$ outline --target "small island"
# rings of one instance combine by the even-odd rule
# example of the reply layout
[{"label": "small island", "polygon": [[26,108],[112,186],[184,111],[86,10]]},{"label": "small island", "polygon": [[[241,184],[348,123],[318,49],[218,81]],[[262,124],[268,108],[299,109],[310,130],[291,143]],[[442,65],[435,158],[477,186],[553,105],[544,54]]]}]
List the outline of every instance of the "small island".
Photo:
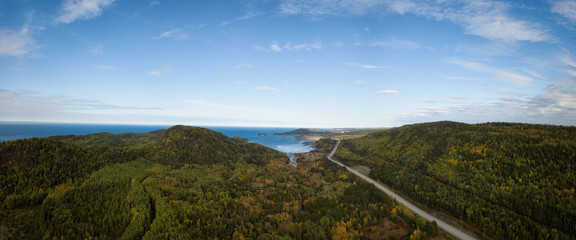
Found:
[{"label": "small island", "polygon": [[262,133],[258,133],[260,134],[257,134],[257,136],[267,136],[267,134]]}]

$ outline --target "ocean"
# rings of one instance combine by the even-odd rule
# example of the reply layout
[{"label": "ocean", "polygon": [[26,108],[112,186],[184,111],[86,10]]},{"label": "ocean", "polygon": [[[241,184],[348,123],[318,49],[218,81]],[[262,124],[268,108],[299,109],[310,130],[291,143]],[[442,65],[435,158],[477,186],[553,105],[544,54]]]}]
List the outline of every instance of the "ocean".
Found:
[{"label": "ocean", "polygon": [[[0,142],[21,139],[37,137],[45,137],[61,135],[82,135],[96,133],[106,132],[115,134],[128,132],[139,133],[144,133],[160,129],[166,129],[170,127],[169,125],[125,125],[103,124],[82,124],[60,123],[28,123],[0,122]],[[233,127],[211,126],[197,126],[210,129],[221,133],[229,137],[237,136],[248,139],[250,142],[260,144],[288,154],[311,151],[313,148],[308,140],[297,138],[293,136],[280,135],[282,136],[272,135],[275,133],[281,133],[293,130],[295,128],[277,128],[255,127]],[[257,136],[260,134],[266,134],[266,136]]]}]

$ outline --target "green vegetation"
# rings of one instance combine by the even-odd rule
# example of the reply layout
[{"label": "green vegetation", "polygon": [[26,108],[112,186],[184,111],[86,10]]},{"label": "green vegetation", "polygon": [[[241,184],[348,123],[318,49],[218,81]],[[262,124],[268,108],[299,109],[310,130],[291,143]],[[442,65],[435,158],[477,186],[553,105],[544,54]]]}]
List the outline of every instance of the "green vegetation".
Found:
[{"label": "green vegetation", "polygon": [[336,134],[335,137],[336,138],[341,140],[352,139],[366,136],[366,135],[384,130],[382,129],[347,129],[347,131],[343,133]]},{"label": "green vegetation", "polygon": [[[202,128],[176,126],[166,130],[140,134],[98,134],[29,139],[0,143],[0,239],[361,239],[444,238],[435,223],[427,222],[397,204],[373,186],[360,181],[352,174],[325,159],[300,163],[297,169],[289,165],[285,154]],[[323,140],[324,148],[333,147],[333,141]]]},{"label": "green vegetation", "polygon": [[305,136],[309,135],[318,136],[329,136],[334,135],[329,131],[327,131],[319,129],[309,129],[301,128],[299,129],[298,129],[283,133],[275,133],[275,135],[288,135]]},{"label": "green vegetation", "polygon": [[347,165],[367,165],[372,169],[370,176],[402,192],[412,198],[430,207],[449,214],[472,226],[479,232],[498,239],[574,239],[576,235],[576,127],[502,123],[492,123],[472,125],[450,122],[435,122],[437,123],[416,124],[370,134],[365,137],[343,141],[335,157]]}]

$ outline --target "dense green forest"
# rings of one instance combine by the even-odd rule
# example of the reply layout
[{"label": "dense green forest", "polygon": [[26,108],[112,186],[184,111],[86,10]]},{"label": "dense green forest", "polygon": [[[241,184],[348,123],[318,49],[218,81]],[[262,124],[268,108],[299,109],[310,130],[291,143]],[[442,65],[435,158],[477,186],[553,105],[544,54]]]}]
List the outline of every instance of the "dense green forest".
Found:
[{"label": "dense green forest", "polygon": [[[397,239],[446,238],[433,222],[428,222],[399,205],[373,186],[360,181],[352,174],[325,159],[299,163],[297,168],[290,165],[286,154],[236,138],[230,138],[207,129],[181,126],[176,126],[169,129],[139,134],[99,134],[18,140],[0,143],[0,239]],[[331,142],[323,139],[323,149],[327,149]]]},{"label": "dense green forest", "polygon": [[434,122],[436,123],[414,124],[370,134],[365,137],[343,141],[335,157],[347,165],[365,165],[371,168],[370,176],[402,192],[413,199],[441,212],[447,213],[464,222],[486,236],[501,239],[576,239],[576,127],[505,123],[467,124],[451,122]]}]

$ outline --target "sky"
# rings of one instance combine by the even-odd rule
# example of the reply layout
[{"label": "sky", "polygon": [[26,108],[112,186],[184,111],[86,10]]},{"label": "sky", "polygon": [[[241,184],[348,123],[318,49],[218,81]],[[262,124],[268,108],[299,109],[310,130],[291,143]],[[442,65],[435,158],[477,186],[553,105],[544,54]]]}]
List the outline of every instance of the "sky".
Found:
[{"label": "sky", "polygon": [[224,0],[199,1],[177,0],[0,0],[0,121],[138,124],[177,124],[223,126],[307,127],[392,127],[415,123],[447,120],[469,123],[498,122],[517,122],[576,126],[576,0],[536,0],[514,1],[464,0]]}]

